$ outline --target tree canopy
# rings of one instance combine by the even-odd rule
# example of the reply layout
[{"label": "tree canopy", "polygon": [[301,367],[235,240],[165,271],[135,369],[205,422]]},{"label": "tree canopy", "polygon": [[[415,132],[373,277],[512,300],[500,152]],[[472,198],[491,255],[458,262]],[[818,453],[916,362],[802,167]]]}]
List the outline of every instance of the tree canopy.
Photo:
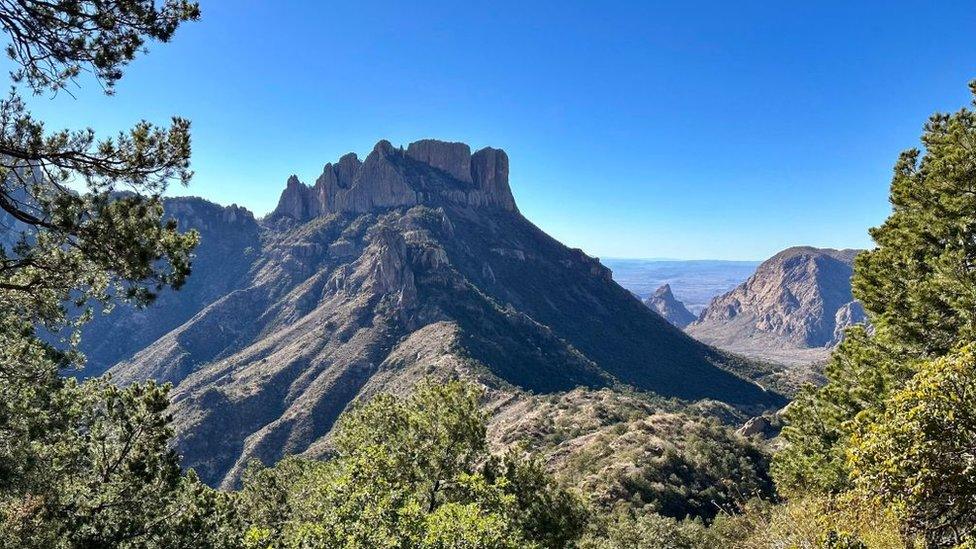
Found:
[{"label": "tree canopy", "polygon": [[333,434],[335,455],[322,463],[291,458],[270,469],[252,468],[247,474],[241,494],[244,519],[249,524],[245,539],[259,547],[408,547],[451,548],[566,547],[582,535],[589,516],[582,500],[558,486],[538,462],[515,451],[495,456],[488,454],[486,439],[486,416],[480,408],[478,390],[471,384],[453,382],[441,385],[423,384],[407,397],[380,395],[342,417]]},{"label": "tree canopy", "polygon": [[[891,188],[892,212],[884,224],[870,231],[877,247],[857,256],[852,280],[854,296],[866,307],[872,329],[856,328],[833,356],[826,370],[827,386],[805,390],[790,407],[784,434],[788,446],[775,457],[773,471],[782,492],[795,495],[856,493],[895,510],[907,536],[921,535],[930,547],[948,547],[975,542],[972,487],[976,481],[976,469],[972,465],[976,427],[967,411],[973,407],[972,344],[976,343],[976,145],[976,113],[966,107],[953,114],[937,113],[926,123],[921,140],[924,148],[905,151],[896,163]],[[976,107],[976,84],[970,83]]]},{"label": "tree canopy", "polygon": [[106,308],[121,298],[143,306],[164,286],[179,287],[189,273],[191,253],[198,237],[192,233],[180,233],[172,222],[164,222],[160,196],[170,182],[187,183],[191,177],[189,121],[175,117],[167,129],[142,121],[118,136],[97,139],[92,129],[50,131],[30,114],[19,90],[25,86],[31,93],[70,91],[69,84],[81,84],[87,72],[108,92],[149,40],[168,41],[181,23],[198,18],[197,4],[183,1],[131,1],[0,1],[0,24],[8,39],[7,53],[14,65],[11,93],[0,102],[0,533],[5,545],[24,547],[217,547],[222,539],[213,521],[224,515],[225,498],[201,485],[193,475],[183,475],[169,442],[171,434],[167,389],[151,382],[120,388],[103,378],[80,382],[62,376],[64,368],[84,363],[76,349],[77,331],[64,336],[64,329],[86,321],[95,302]]}]

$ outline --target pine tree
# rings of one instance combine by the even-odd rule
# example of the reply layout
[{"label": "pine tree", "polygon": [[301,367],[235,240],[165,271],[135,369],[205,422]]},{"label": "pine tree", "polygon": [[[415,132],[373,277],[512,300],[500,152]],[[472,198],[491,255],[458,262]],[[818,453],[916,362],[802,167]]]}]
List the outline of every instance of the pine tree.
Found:
[{"label": "pine tree", "polygon": [[7,53],[15,67],[10,76],[15,86],[0,104],[0,533],[4,546],[48,548],[121,547],[214,547],[235,545],[234,513],[228,498],[202,485],[193,474],[183,475],[169,442],[172,436],[166,388],[149,383],[120,388],[101,378],[80,383],[63,375],[66,368],[84,364],[77,350],[77,327],[88,319],[94,307],[107,308],[122,298],[145,306],[163,286],[179,287],[189,273],[191,252],[198,238],[163,220],[161,194],[171,182],[187,183],[191,177],[189,121],[175,117],[167,129],[144,122],[117,136],[98,140],[91,129],[50,131],[29,113],[20,93],[66,92],[88,72],[107,93],[149,40],[168,41],[181,23],[198,18],[198,5],[182,0],[115,0],[26,0],[0,4],[0,25],[8,37]]},{"label": "pine tree", "polygon": [[[827,384],[819,389],[809,388],[800,394],[787,413],[788,425],[783,432],[788,445],[774,457],[773,472],[780,490],[788,495],[805,493],[832,494],[856,490],[898,510],[909,532],[924,533],[932,546],[950,546],[970,539],[974,518],[954,505],[972,509],[971,485],[976,484],[976,468],[967,465],[971,460],[974,425],[962,409],[973,406],[967,387],[974,383],[969,345],[976,343],[976,112],[965,107],[954,114],[935,113],[926,124],[921,140],[925,150],[912,149],[902,153],[895,167],[890,191],[892,212],[884,224],[870,231],[877,247],[856,257],[852,282],[854,296],[865,306],[872,329],[855,328],[832,357],[826,370]],[[970,84],[976,107],[976,84]]]}]

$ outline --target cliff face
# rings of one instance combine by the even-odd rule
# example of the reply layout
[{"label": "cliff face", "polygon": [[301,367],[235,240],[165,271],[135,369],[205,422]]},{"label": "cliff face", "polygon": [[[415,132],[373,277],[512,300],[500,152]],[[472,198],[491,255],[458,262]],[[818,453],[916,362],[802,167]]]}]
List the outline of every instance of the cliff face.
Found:
[{"label": "cliff face", "polygon": [[293,176],[289,179],[276,208],[268,220],[290,219],[295,222],[303,222],[322,215],[338,213],[366,213],[374,210],[445,202],[463,206],[491,207],[507,211],[517,211],[508,181],[508,158],[503,150],[485,148],[472,155],[467,144],[449,143],[432,140],[423,140],[410,144],[406,150],[396,149],[387,141],[380,141],[362,163],[354,153],[343,156],[336,164],[326,164],[322,174],[310,188]]},{"label": "cliff face", "polygon": [[488,148],[471,155],[464,144],[421,141],[399,150],[382,140],[362,163],[351,154],[330,165],[312,188],[290,178],[277,209],[259,224],[257,240],[220,238],[230,248],[219,257],[243,257],[241,276],[221,263],[195,265],[193,277],[209,287],[178,322],[167,322],[164,332],[111,369],[119,383],[151,378],[172,382],[178,447],[186,464],[212,484],[234,485],[247,461],[255,458],[270,463],[289,453],[319,454],[336,418],[347,407],[380,391],[404,391],[423,376],[473,378],[497,393],[527,390],[542,393],[626,384],[635,388],[688,399],[714,398],[748,409],[781,405],[784,399],[722,369],[726,356],[684,335],[611,280],[609,270],[581,251],[563,246],[526,220],[516,209],[508,183],[508,159],[503,151]]},{"label": "cliff face", "polygon": [[687,327],[687,332],[702,341],[733,352],[774,361],[799,362],[812,362],[825,359],[830,349],[840,342],[845,327],[866,321],[864,311],[851,294],[852,265],[856,250],[838,250],[797,247],[784,250],[760,265],[753,276],[731,291],[715,299],[696,321]]},{"label": "cliff face", "polygon": [[669,284],[664,284],[654,292],[651,296],[644,300],[645,305],[652,309],[676,327],[683,328],[697,319],[684,305],[681,301],[677,300],[673,294]]}]

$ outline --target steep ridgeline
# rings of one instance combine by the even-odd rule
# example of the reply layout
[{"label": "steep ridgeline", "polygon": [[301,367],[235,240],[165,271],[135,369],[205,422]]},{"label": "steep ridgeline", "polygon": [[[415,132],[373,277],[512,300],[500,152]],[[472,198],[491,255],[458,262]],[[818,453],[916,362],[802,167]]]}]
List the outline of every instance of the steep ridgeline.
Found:
[{"label": "steep ridgeline", "polygon": [[[191,275],[182,289],[178,292],[166,291],[150,306],[139,311],[122,304],[112,314],[96,316],[83,330],[82,339],[88,365],[78,374],[86,377],[98,375],[119,361],[127,359],[173,329],[184,323],[209,304],[239,287],[261,250],[260,226],[250,211],[236,205],[222,207],[197,197],[167,198],[164,203],[165,216],[175,220],[181,229],[194,229],[200,234],[201,242],[195,251]],[[163,377],[171,378],[180,377],[190,372],[174,372]]]},{"label": "steep ridgeline", "polygon": [[680,328],[683,328],[697,319],[684,305],[681,301],[677,300],[673,294],[669,284],[665,284],[660,287],[650,296],[644,300],[645,305],[652,309],[672,324]]},{"label": "steep ridgeline", "polygon": [[[179,292],[164,291],[154,303],[140,311],[124,304],[117,304],[111,314],[105,314],[96,305],[94,318],[82,327],[82,348],[88,360],[84,369],[68,372],[79,377],[93,377],[103,373],[114,364],[131,356],[186,321],[208,304],[237,287],[261,249],[260,224],[249,211],[236,205],[223,207],[195,197],[164,198],[164,211],[166,216],[176,221],[180,229],[194,229],[201,235],[201,243],[195,251],[191,277]],[[23,233],[32,234],[32,229],[0,209],[0,247],[8,255]],[[61,337],[71,335],[66,331]]]},{"label": "steep ridgeline", "polygon": [[842,338],[844,329],[850,325],[867,321],[863,309],[851,296],[852,262],[858,250],[841,250],[794,247],[783,251],[761,264],[749,279],[731,291],[715,299],[696,321],[685,330],[700,341],[741,355],[787,364],[813,363],[825,360],[831,350]]},{"label": "steep ridgeline", "polygon": [[461,376],[479,380],[506,393],[521,388],[541,393],[622,384],[688,399],[712,398],[753,409],[783,404],[782,398],[721,369],[729,358],[681,333],[612,281],[609,270],[583,252],[563,246],[526,220],[517,209],[508,184],[508,159],[504,151],[487,148],[472,154],[465,144],[421,140],[403,151],[382,140],[363,161],[351,154],[326,167],[313,187],[290,178],[277,208],[261,224],[256,247],[246,238],[234,241],[247,271],[221,281],[222,265],[196,266],[197,274],[217,285],[204,306],[111,371],[120,382],[152,378],[173,382],[177,443],[186,463],[212,484],[234,485],[248,460],[257,458],[269,463],[291,452],[318,455],[336,418],[348,405],[381,391],[404,391],[423,376]]}]

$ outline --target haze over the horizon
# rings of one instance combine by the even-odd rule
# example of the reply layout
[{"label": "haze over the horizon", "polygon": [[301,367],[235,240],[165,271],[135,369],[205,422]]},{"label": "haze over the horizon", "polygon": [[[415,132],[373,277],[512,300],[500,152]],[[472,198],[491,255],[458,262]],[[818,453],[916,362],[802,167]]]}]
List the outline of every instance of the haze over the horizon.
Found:
[{"label": "haze over the horizon", "polygon": [[640,2],[590,3],[390,3],[323,5],[309,1],[202,1],[203,20],[182,27],[168,47],[150,46],[150,54],[135,61],[111,99],[87,87],[74,99],[65,94],[31,99],[33,112],[54,127],[91,126],[104,135],[129,127],[142,116],[164,124],[172,114],[193,119],[195,178],[189,189],[174,188],[172,194],[195,194],[223,204],[238,203],[261,215],[273,209],[290,173],[311,185],[325,164],[352,150],[364,156],[379,138],[398,145],[429,137],[505,148],[511,159],[511,184],[520,208],[528,218],[561,241],[596,256],[759,260],[789,246],[868,247],[867,227],[879,224],[888,213],[887,192],[892,167],[901,150],[917,145],[921,127],[934,107],[951,112],[968,103],[967,81],[974,78],[976,9],[968,2],[940,3],[939,10],[925,10],[925,2],[829,3],[798,7],[766,3],[675,5]]}]

